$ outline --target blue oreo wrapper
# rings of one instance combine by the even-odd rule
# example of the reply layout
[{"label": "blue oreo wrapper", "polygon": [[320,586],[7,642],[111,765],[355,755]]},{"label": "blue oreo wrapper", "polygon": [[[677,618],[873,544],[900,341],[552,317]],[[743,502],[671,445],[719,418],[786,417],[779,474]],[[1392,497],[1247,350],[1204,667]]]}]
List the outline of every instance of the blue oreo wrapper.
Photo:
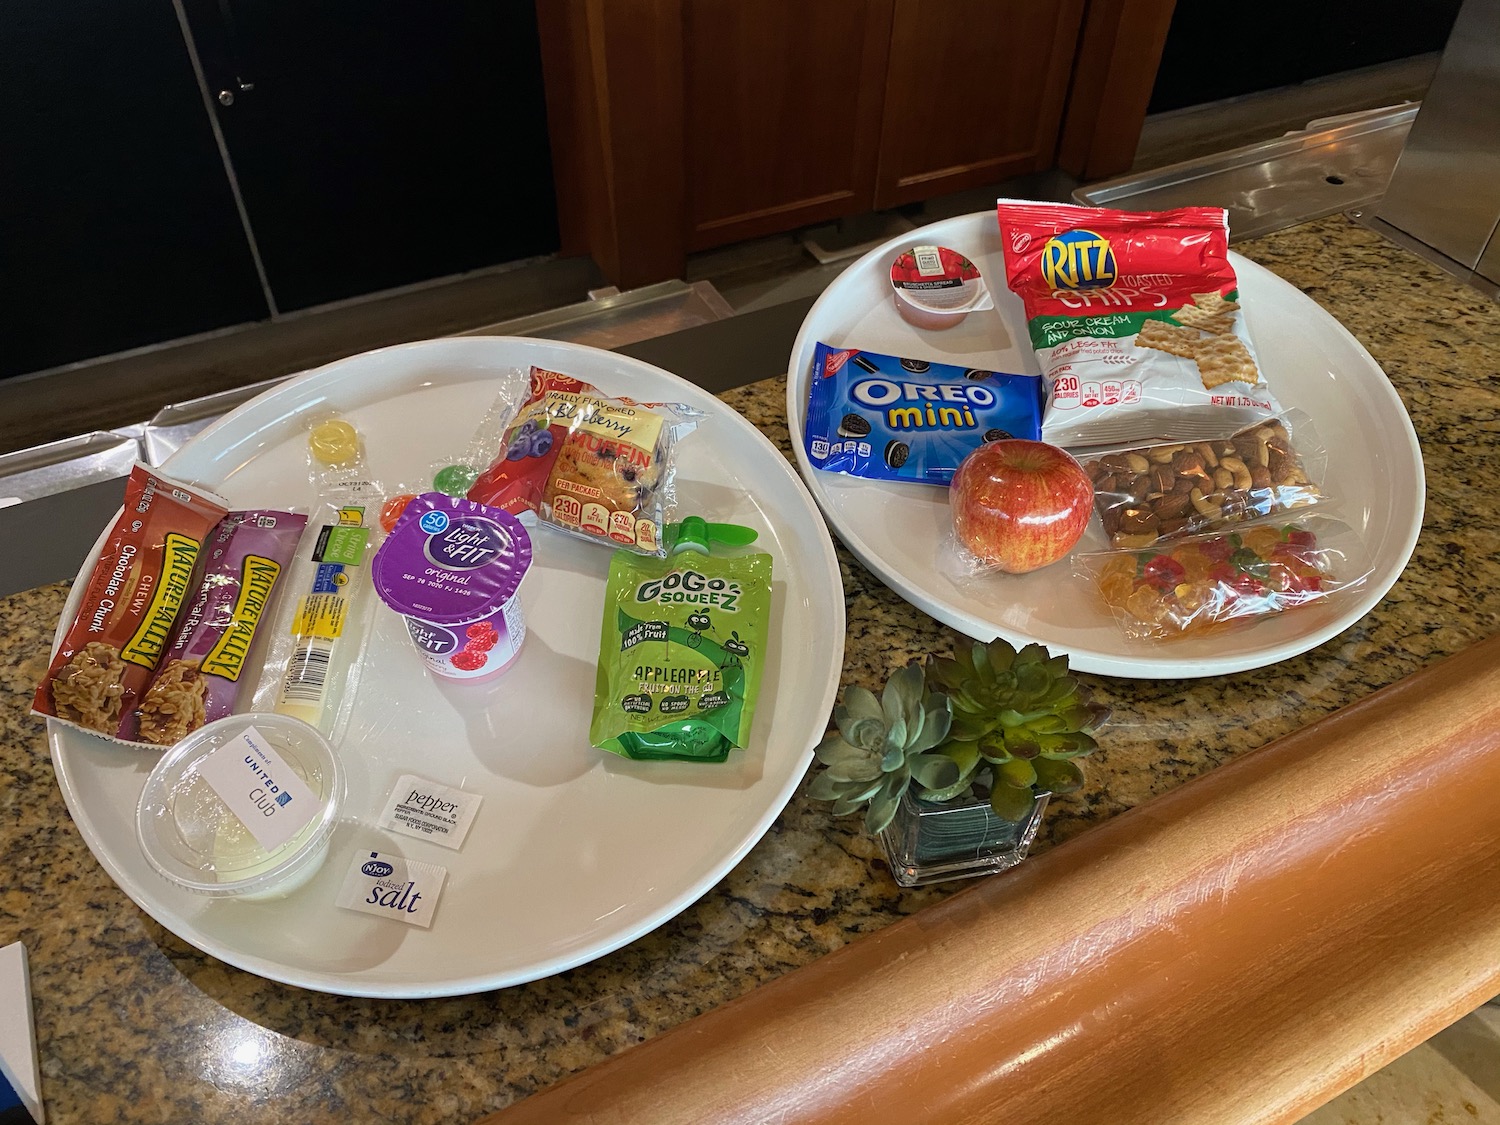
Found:
[{"label": "blue oreo wrapper", "polygon": [[1044,393],[1042,377],[974,369],[818,344],[815,350],[804,439],[809,461],[820,470],[873,479],[947,485],[964,457],[987,441],[1010,437],[1039,440]]}]

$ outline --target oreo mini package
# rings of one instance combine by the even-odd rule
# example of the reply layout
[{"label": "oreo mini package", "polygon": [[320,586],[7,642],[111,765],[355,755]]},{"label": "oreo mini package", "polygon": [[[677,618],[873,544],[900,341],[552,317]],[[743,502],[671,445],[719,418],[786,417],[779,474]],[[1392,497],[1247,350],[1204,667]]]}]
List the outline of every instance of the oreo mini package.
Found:
[{"label": "oreo mini package", "polygon": [[821,470],[872,479],[947,485],[963,457],[986,442],[1011,437],[1037,440],[1040,436],[1043,384],[1040,376],[1003,373],[837,348],[819,342],[815,350],[804,439],[811,465]]}]

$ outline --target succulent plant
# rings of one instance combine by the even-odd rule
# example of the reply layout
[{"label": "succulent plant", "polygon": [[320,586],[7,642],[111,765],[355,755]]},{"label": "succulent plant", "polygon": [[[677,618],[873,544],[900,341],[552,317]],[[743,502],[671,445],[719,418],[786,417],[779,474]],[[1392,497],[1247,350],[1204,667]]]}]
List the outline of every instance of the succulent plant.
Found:
[{"label": "succulent plant", "polygon": [[834,814],[848,814],[866,805],[865,829],[873,835],[883,830],[891,821],[904,793],[913,781],[925,789],[945,789],[959,780],[954,757],[931,752],[949,736],[952,712],[947,696],[926,691],[922,665],[911,664],[892,674],[879,699],[867,689],[853,684],[845,690],[844,702],[834,709],[837,732],[827,736],[814,753],[826,768],[814,780],[809,792],[814,799],[834,801]]},{"label": "succulent plant", "polygon": [[1073,760],[1090,754],[1098,747],[1092,733],[1108,718],[1108,709],[1091,701],[1088,689],[1069,672],[1066,656],[1053,656],[1040,644],[1030,644],[1019,651],[1000,638],[957,651],[954,657],[933,659],[924,669],[927,688],[948,696],[953,718],[946,736],[933,752],[954,762],[956,778],[949,786],[924,795],[928,800],[943,800],[956,796],[976,782],[988,783],[990,804],[997,816],[1010,821],[1022,820],[1032,808],[1035,792],[1067,793],[1080,788],[1084,776]]}]

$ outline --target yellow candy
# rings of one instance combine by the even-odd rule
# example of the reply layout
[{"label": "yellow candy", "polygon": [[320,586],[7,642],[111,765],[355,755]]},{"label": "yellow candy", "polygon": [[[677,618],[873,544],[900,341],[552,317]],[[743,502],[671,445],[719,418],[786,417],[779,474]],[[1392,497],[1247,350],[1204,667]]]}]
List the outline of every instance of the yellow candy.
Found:
[{"label": "yellow candy", "polygon": [[319,462],[329,465],[339,465],[355,460],[359,451],[359,437],[354,427],[343,420],[331,420],[319,424],[312,429],[309,435],[309,448],[312,455]]},{"label": "yellow candy", "polygon": [[1266,558],[1269,551],[1281,541],[1281,535],[1276,529],[1264,526],[1260,526],[1248,530],[1243,533],[1243,544],[1259,555]]}]

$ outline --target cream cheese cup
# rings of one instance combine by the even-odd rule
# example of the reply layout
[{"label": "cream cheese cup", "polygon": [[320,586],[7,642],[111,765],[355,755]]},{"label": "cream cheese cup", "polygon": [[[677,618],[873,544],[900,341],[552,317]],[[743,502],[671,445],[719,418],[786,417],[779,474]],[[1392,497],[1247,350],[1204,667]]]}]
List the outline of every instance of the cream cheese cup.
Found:
[{"label": "cream cheese cup", "polygon": [[993,300],[977,267],[965,256],[949,248],[931,245],[916,245],[899,253],[889,269],[895,307],[904,320],[916,327],[931,330],[943,330],[959,325],[969,313],[994,308]]},{"label": "cream cheese cup", "polygon": [[470,681],[487,679],[504,670],[518,654],[525,637],[525,624],[518,590],[533,560],[530,536],[523,525],[512,514],[463,498],[430,491],[412,500],[375,556],[371,574],[374,587],[385,604],[403,616],[410,637],[430,670],[446,678]]},{"label": "cream cheese cup", "polygon": [[294,718],[265,711],[230,715],[191,733],[160,758],[148,777],[137,806],[137,839],[150,865],[168,882],[199,895],[250,900],[281,898],[311,880],[325,859],[344,796],[345,776],[337,755],[316,728]]}]

